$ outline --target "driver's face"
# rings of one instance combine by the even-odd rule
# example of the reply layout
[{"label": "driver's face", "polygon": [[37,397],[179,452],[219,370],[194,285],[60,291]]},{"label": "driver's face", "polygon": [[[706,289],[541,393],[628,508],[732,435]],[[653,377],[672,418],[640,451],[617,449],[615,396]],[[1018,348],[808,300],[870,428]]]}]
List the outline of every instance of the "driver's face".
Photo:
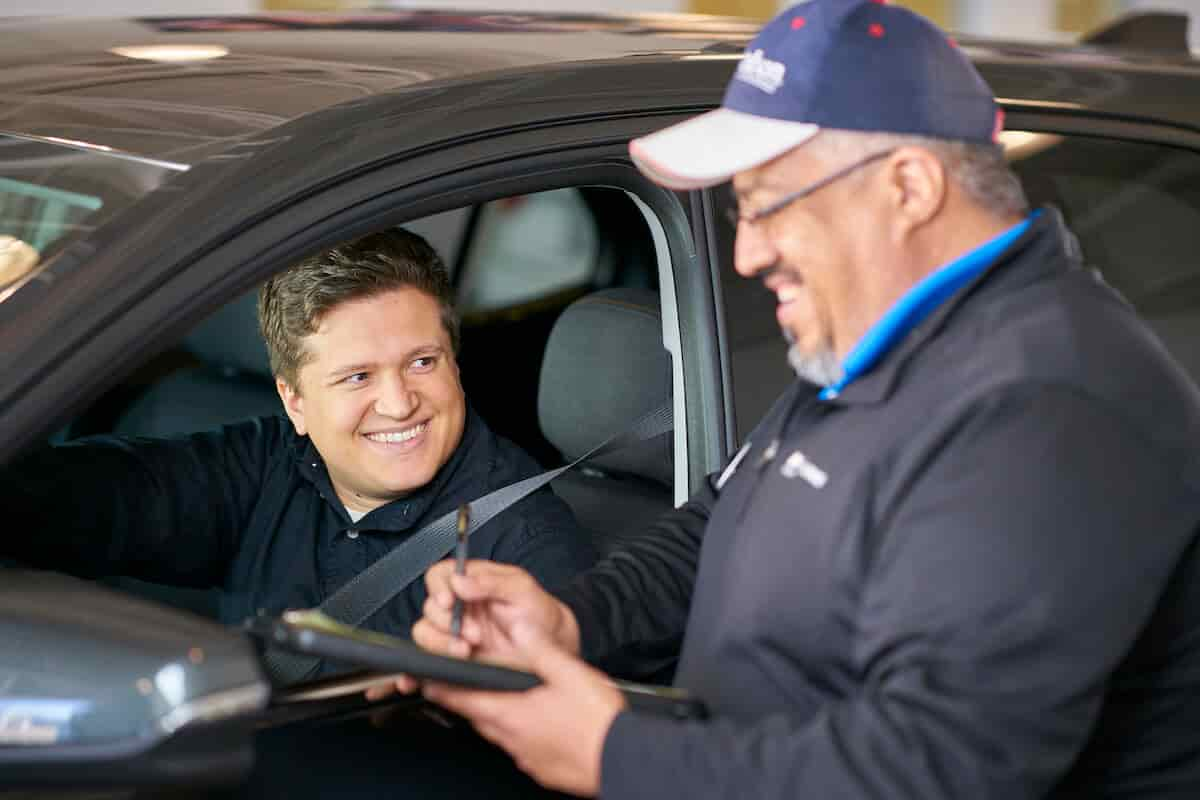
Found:
[{"label": "driver's face", "polygon": [[417,289],[403,288],[338,305],[323,316],[317,330],[303,340],[308,359],[300,371],[297,390],[280,380],[277,384],[288,414],[299,433],[308,435],[326,463],[334,487],[346,507],[367,512],[427,484],[457,448],[465,426],[465,398],[449,336],[442,324],[439,306],[433,297]]}]

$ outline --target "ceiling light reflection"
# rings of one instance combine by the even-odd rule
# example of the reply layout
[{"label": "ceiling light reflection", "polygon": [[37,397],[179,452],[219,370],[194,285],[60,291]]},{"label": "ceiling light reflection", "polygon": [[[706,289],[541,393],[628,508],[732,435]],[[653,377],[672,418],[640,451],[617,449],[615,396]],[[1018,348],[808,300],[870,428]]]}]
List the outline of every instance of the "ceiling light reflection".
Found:
[{"label": "ceiling light reflection", "polygon": [[1025,159],[1055,146],[1063,141],[1063,137],[1059,135],[1017,130],[1004,130],[999,135],[999,140],[1005,152],[1006,157],[1010,162]]},{"label": "ceiling light reflection", "polygon": [[133,59],[172,63],[204,61],[220,58],[229,54],[227,47],[217,45],[185,44],[124,46],[112,48],[108,51],[114,54]]}]

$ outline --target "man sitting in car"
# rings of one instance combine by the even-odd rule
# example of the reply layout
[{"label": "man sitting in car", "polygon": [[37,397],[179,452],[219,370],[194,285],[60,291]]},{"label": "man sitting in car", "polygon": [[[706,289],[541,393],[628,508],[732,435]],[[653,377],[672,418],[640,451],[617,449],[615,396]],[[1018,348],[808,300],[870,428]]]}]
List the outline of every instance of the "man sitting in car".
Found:
[{"label": "man sitting in car", "polygon": [[[234,624],[258,613],[315,606],[429,522],[500,487],[541,472],[539,465],[517,446],[493,433],[466,401],[456,361],[460,332],[446,271],[436,251],[418,235],[399,230],[371,235],[313,256],[269,280],[260,291],[259,319],[286,416],[257,418],[211,431],[164,439],[95,437],[41,450],[8,469],[3,476],[6,530],[0,552],[31,565],[89,576],[124,575],[177,586],[222,588],[220,618]],[[493,518],[470,536],[474,555],[524,566],[548,586],[560,585],[592,561],[591,547],[566,505],[545,487]],[[363,624],[368,628],[406,637],[425,600],[424,582],[416,580]]]}]

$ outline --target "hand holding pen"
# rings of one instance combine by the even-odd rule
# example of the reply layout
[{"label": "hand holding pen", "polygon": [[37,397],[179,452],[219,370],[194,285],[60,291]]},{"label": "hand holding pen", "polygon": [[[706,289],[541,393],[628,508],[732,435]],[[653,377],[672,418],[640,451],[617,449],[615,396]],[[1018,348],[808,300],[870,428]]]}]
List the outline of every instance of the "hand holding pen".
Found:
[{"label": "hand holding pen", "polygon": [[[457,525],[457,536],[455,548],[455,574],[465,575],[468,552],[468,535],[470,508],[468,504],[461,504],[458,510]],[[459,637],[461,633],[463,610],[463,600],[456,597],[453,605],[451,625],[451,632],[454,637]]]}]

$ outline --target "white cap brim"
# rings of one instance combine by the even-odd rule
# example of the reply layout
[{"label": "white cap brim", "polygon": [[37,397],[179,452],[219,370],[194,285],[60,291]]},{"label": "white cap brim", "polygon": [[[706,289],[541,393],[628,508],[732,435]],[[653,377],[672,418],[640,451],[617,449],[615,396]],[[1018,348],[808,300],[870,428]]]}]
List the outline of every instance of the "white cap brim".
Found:
[{"label": "white cap brim", "polygon": [[655,183],[676,190],[690,190],[710,187],[727,181],[736,173],[762,165],[811,139],[820,129],[815,124],[786,121],[720,108],[631,141],[629,148],[634,164]]}]

